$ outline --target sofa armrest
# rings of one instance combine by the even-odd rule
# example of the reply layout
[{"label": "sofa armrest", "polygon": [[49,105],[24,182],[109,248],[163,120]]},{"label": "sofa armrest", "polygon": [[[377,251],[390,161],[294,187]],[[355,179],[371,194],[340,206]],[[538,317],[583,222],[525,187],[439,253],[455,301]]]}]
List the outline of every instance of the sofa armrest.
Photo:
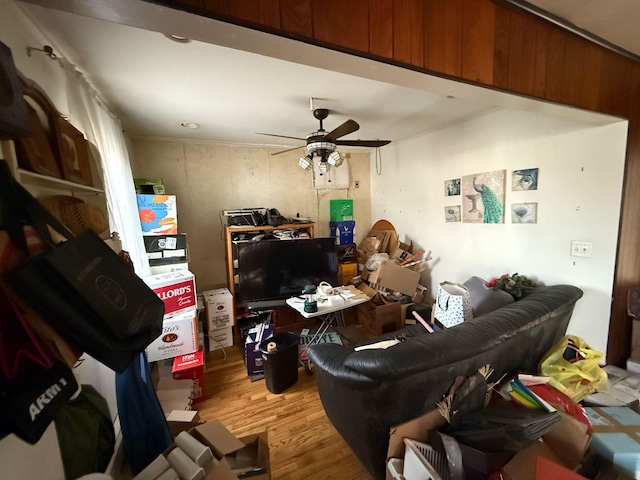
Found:
[{"label": "sofa armrest", "polygon": [[308,354],[311,361],[317,368],[326,371],[336,381],[354,386],[371,385],[375,385],[380,382],[345,366],[345,359],[354,352],[353,348],[337,344],[329,343],[321,343],[309,347]]}]

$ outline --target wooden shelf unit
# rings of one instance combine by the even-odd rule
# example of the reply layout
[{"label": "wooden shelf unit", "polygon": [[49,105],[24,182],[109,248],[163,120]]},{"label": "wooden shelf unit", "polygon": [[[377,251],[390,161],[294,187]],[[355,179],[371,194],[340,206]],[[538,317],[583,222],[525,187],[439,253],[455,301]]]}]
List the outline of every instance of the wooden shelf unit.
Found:
[{"label": "wooden shelf unit", "polygon": [[[224,230],[225,238],[225,257],[227,272],[227,281],[228,289],[234,297],[235,306],[234,319],[234,343],[241,341],[238,329],[238,318],[244,314],[245,310],[245,305],[241,302],[235,301],[236,293],[236,284],[235,280],[237,273],[237,267],[236,262],[233,236],[237,234],[253,232],[257,234],[267,234],[276,230],[292,230],[295,232],[304,232],[312,238],[314,237],[314,223],[295,223],[293,224],[285,224],[278,226],[255,226],[251,225],[235,226],[225,226]],[[287,306],[273,310],[272,321],[275,326],[275,332],[278,333],[305,327],[313,324],[313,322],[303,318]]]}]

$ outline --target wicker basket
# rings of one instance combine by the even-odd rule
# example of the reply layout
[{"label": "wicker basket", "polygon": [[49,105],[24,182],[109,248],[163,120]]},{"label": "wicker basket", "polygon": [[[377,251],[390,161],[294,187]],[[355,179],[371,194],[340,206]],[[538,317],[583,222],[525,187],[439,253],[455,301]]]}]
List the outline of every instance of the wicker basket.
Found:
[{"label": "wicker basket", "polygon": [[56,195],[41,199],[40,202],[63,224],[73,233],[76,235],[89,228],[99,235],[108,229],[109,225],[102,211],[98,206],[87,203],[77,197],[62,195]]}]

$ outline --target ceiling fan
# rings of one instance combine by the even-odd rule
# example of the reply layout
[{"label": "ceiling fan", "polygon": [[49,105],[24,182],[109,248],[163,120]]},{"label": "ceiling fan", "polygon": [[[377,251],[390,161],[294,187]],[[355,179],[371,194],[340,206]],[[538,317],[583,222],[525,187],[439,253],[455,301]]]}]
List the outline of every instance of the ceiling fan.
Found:
[{"label": "ceiling fan", "polygon": [[[332,166],[339,167],[343,162],[343,158],[341,153],[337,151],[337,146],[342,145],[347,146],[380,147],[389,144],[391,140],[339,140],[339,138],[354,132],[360,128],[358,123],[351,118],[330,132],[324,131],[323,122],[328,116],[330,110],[323,108],[318,108],[313,110],[314,117],[319,120],[319,129],[306,136],[306,147],[308,154],[300,158],[299,164],[303,169],[307,170],[311,168],[314,155],[320,157],[320,174],[328,172]],[[280,135],[268,134],[261,134],[282,138],[286,138],[305,141],[303,138]],[[271,155],[277,155],[294,150],[301,147],[296,147],[274,153]]]}]

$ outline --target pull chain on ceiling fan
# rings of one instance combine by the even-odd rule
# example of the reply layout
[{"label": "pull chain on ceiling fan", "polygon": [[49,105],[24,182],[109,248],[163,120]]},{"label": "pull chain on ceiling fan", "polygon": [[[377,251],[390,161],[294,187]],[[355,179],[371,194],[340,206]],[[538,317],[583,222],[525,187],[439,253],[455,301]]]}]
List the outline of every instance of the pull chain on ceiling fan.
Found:
[{"label": "pull chain on ceiling fan", "polygon": [[[306,156],[300,157],[299,162],[300,167],[306,170],[310,169],[313,164],[313,157],[317,155],[320,159],[320,175],[328,172],[332,166],[339,167],[344,161],[342,154],[337,150],[337,146],[342,145],[346,146],[379,147],[389,144],[391,140],[339,140],[339,138],[354,132],[360,128],[356,121],[349,119],[329,133],[324,129],[323,122],[328,117],[329,109],[319,108],[313,110],[313,115],[319,122],[319,129],[306,136],[306,147],[308,153]],[[305,141],[301,138],[274,134],[258,133],[262,135]],[[277,155],[294,150],[301,147],[295,147],[274,153],[271,155]]]}]

